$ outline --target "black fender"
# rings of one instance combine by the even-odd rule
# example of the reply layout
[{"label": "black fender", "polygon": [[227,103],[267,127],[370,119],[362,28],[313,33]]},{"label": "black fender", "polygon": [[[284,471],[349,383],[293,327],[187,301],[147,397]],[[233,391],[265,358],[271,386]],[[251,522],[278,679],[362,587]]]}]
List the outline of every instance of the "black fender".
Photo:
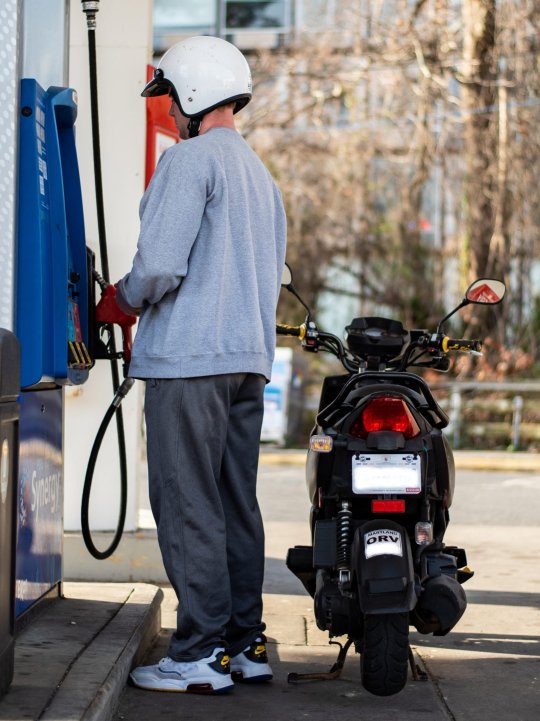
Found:
[{"label": "black fender", "polygon": [[408,612],[413,609],[417,602],[412,554],[409,539],[405,529],[398,523],[385,519],[377,519],[363,524],[356,530],[351,551],[351,567],[357,583],[360,608],[364,614],[383,614]]}]

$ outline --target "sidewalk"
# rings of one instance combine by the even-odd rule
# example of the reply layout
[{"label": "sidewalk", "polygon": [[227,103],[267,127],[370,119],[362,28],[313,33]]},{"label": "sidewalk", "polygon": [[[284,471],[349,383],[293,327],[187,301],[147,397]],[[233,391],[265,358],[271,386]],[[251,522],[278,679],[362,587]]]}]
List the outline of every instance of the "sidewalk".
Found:
[{"label": "sidewalk", "polygon": [[[269,630],[268,654],[274,671],[274,683],[259,685],[236,685],[233,693],[217,697],[177,694],[157,694],[130,687],[126,683],[131,666],[142,662],[153,663],[166,654],[168,639],[175,622],[176,599],[170,588],[159,589],[154,586],[122,584],[87,584],[65,583],[65,599],[50,604],[20,635],[16,643],[15,676],[10,690],[0,703],[0,721],[149,721],[160,718],[221,721],[256,718],[260,721],[298,721],[321,718],[354,721],[367,704],[371,721],[385,721],[389,715],[404,721],[416,721],[420,712],[431,721],[449,721],[435,685],[410,681],[399,697],[386,700],[370,696],[360,685],[359,657],[351,649],[341,678],[331,682],[305,682],[293,685],[287,683],[288,672],[328,671],[336,659],[337,646],[329,646],[327,634],[318,630],[313,619],[311,598],[299,590],[297,594],[265,593],[265,617]],[[418,652],[415,658],[422,668],[427,668]],[[160,623],[159,606],[163,599],[163,615]]]}]

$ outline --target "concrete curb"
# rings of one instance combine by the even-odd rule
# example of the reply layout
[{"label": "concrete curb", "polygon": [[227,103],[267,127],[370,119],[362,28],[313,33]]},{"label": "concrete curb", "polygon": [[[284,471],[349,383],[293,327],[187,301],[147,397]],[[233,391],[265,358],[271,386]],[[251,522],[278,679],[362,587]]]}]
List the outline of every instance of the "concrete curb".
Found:
[{"label": "concrete curb", "polygon": [[[134,587],[133,593],[109,627],[108,633],[119,637],[118,649],[124,638],[127,640],[110,667],[108,675],[81,717],[81,721],[111,721],[117,708],[119,699],[125,688],[130,670],[141,662],[161,628],[161,617],[160,608],[164,593],[157,587],[146,585]],[[97,638],[95,648],[89,659],[84,658],[80,660],[80,668],[74,667],[72,679],[70,674],[64,683],[67,699],[67,703],[57,709],[51,708],[52,715],[43,716],[43,721],[53,721],[67,717],[61,713],[69,708],[70,700],[70,687],[74,685],[78,688],[78,679],[85,676],[87,666],[98,659],[104,661],[107,655],[111,656],[111,640],[107,639]],[[146,610],[141,615],[134,606],[145,606]]]},{"label": "concrete curb", "polygon": [[[484,452],[472,451],[454,451],[454,458],[456,469],[463,470],[490,470],[513,471],[540,472],[540,454],[521,452],[514,453],[501,451],[488,451]],[[260,465],[285,465],[304,466],[306,458],[306,451],[302,450],[293,449],[287,450],[263,451],[260,455]]]},{"label": "concrete curb", "polygon": [[38,718],[42,721],[57,721],[62,718],[71,721],[112,721],[131,668],[142,659],[161,627],[161,604],[164,593],[157,587],[149,584],[89,583],[68,582],[63,585],[63,597],[44,608],[16,640],[15,657],[15,673],[12,687],[0,704],[0,719]]},{"label": "concrete curb", "polygon": [[506,471],[529,472],[540,472],[540,455],[535,453],[517,452],[516,453],[492,452],[481,453],[472,451],[458,451],[454,453],[455,464],[457,469],[470,470],[485,470]]}]

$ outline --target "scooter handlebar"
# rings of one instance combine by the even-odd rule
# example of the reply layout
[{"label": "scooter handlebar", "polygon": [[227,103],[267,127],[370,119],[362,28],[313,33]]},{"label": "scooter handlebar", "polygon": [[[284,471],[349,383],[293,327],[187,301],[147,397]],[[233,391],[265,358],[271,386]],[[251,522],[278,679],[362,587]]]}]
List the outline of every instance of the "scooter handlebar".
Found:
[{"label": "scooter handlebar", "polygon": [[444,336],[441,342],[441,348],[445,353],[451,351],[476,352],[481,352],[482,348],[482,341],[478,340],[458,339],[454,339]]},{"label": "scooter handlebar", "polygon": [[295,326],[291,326],[280,324],[276,324],[276,332],[278,335],[282,335],[298,337],[302,340],[305,337],[306,329],[305,325]]}]

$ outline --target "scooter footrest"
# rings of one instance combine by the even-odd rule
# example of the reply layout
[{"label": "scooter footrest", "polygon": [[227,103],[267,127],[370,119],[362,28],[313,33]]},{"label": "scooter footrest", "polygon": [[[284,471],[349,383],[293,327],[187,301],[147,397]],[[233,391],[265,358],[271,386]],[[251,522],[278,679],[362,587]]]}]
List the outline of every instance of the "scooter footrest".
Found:
[{"label": "scooter footrest", "polygon": [[444,553],[454,556],[456,559],[456,564],[459,568],[467,566],[467,560],[466,553],[465,549],[454,546],[444,546]]},{"label": "scooter footrest", "polygon": [[464,568],[458,569],[457,574],[457,580],[460,584],[464,583],[474,576],[474,572],[469,567],[465,566]]},{"label": "scooter footrest", "polygon": [[295,574],[313,572],[313,546],[295,546],[294,548],[290,548],[287,553],[286,562],[287,567]]},{"label": "scooter footrest", "polygon": [[289,569],[301,582],[309,594],[314,597],[316,585],[315,572],[313,565],[313,548],[310,546],[297,546],[288,550],[286,564]]}]

